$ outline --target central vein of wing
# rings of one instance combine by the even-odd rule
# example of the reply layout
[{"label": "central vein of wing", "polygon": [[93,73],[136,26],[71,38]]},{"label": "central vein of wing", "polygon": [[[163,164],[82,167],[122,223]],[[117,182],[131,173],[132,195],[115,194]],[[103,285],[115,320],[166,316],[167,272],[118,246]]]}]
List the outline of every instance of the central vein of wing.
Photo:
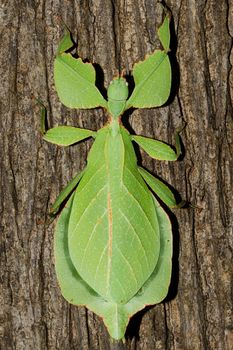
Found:
[{"label": "central vein of wing", "polygon": [[69,250],[71,259],[77,271],[86,283],[96,292],[107,300],[119,303],[125,303],[136,294],[154,270],[159,254],[159,228],[152,196],[138,171],[136,158],[129,133],[120,126],[120,131],[117,135],[113,135],[109,126],[101,129],[98,133],[89,155],[86,171],[76,191],[71,212],[68,233]]}]

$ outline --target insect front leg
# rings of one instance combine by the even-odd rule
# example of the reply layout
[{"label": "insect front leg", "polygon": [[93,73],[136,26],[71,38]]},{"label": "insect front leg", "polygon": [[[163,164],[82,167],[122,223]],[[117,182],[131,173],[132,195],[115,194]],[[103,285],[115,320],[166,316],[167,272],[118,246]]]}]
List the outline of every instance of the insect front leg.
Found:
[{"label": "insect front leg", "polygon": [[[43,138],[47,141],[58,145],[67,146],[71,145],[87,138],[91,137],[95,138],[96,132],[90,130],[72,127],[73,126],[60,126],[47,130],[46,125],[46,116],[47,112],[46,108],[39,98],[38,102],[41,108],[41,121],[40,130],[43,135]],[[62,191],[58,196],[53,205],[50,211],[50,215],[56,215],[61,205],[72,192],[78,184],[84,174],[85,168],[73,178]]]},{"label": "insect front leg", "polygon": [[94,131],[87,129],[80,128],[69,126],[58,126],[47,130],[46,122],[47,118],[47,112],[46,108],[40,99],[36,99],[41,108],[41,116],[40,131],[43,136],[44,140],[45,140],[51,143],[56,144],[60,146],[69,146],[83,140],[88,138],[91,137],[95,138],[97,133]]}]

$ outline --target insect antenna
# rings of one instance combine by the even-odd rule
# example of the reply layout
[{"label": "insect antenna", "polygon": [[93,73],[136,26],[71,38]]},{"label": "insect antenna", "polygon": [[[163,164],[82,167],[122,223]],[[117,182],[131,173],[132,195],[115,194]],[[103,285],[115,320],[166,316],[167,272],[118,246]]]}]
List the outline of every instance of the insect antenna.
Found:
[{"label": "insect antenna", "polygon": [[117,44],[117,48],[116,46],[117,52],[117,61],[118,71],[118,75],[119,77],[122,76],[122,72],[121,57],[121,44],[118,39]]}]

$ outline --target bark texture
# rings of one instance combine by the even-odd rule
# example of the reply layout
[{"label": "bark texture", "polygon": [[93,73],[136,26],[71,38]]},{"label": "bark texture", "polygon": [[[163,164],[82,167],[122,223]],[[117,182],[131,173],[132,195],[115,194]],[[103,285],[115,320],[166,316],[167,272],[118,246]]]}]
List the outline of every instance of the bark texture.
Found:
[{"label": "bark texture", "polygon": [[184,122],[188,123],[182,135],[185,152],[184,160],[174,163],[154,161],[142,152],[143,165],[175,187],[183,198],[192,203],[194,207],[174,211],[179,224],[174,231],[174,268],[170,292],[165,302],[140,312],[130,322],[125,343],[111,341],[101,319],[84,308],[71,306],[62,298],[56,281],[53,259],[53,238],[54,224],[47,226],[46,221],[48,209],[60,191],[78,170],[84,167],[91,142],[87,141],[70,148],[60,148],[43,141],[39,131],[40,123],[40,113],[34,97],[40,97],[48,107],[49,127],[67,124],[96,130],[105,124],[106,116],[102,110],[82,111],[67,110],[58,100],[53,81],[53,63],[57,45],[64,28],[62,19],[78,39],[78,52],[80,56],[98,64],[98,83],[107,85],[120,67],[132,71],[133,63],[144,58],[147,53],[151,53],[158,43],[155,29],[162,21],[162,8],[156,0],[52,0],[2,0],[0,8],[0,39],[1,99],[0,139],[1,191],[0,209],[1,217],[1,312],[0,348],[4,350],[88,350],[126,349],[149,350],[231,350],[233,345],[231,292],[232,216],[232,98],[233,94],[231,38],[233,34],[232,5],[228,0],[170,0],[166,2],[173,15],[172,30],[172,49],[173,83],[171,96],[165,107],[151,110],[135,110],[129,117],[129,122],[135,133],[173,143],[173,132]]}]

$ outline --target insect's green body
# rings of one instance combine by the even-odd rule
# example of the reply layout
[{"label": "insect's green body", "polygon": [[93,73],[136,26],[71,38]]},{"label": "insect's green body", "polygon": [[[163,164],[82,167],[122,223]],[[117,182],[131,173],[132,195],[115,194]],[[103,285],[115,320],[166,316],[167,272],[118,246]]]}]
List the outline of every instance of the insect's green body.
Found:
[{"label": "insect's green body", "polygon": [[82,278],[100,295],[106,300],[118,303],[125,303],[134,296],[151,274],[156,266],[159,253],[160,238],[159,227],[152,195],[138,170],[137,161],[129,133],[119,124],[117,134],[111,123],[98,132],[88,158],[87,168],[75,193],[69,226],[68,235],[70,255],[75,267]]},{"label": "insect's green body", "polygon": [[170,221],[166,213],[155,198],[150,189],[166,204],[171,207],[177,206],[172,193],[166,185],[138,166],[132,141],[134,141],[152,157],[161,160],[176,160],[180,153],[179,137],[176,138],[176,152],[166,143],[131,134],[122,126],[121,117],[125,110],[131,107],[143,108],[163,105],[169,96],[171,81],[171,69],[167,53],[169,49],[169,19],[167,16],[158,32],[160,40],[164,49],[156,51],[142,62],[135,65],[133,71],[136,86],[128,99],[128,87],[124,78],[120,77],[113,80],[108,89],[108,101],[105,100],[95,85],[95,72],[93,66],[76,59],[64,52],[72,46],[69,35],[60,43],[55,64],[55,82],[59,97],[64,104],[72,108],[93,108],[101,106],[109,112],[109,122],[98,132],[66,126],[56,127],[47,131],[44,137],[47,141],[60,145],[67,146],[89,137],[95,138],[87,160],[87,167],[71,181],[58,197],[53,208],[54,212],[58,210],[60,205],[71,192],[75,189],[60,216],[57,224],[55,238],[55,262],[56,272],[63,296],[71,303],[86,306],[102,317],[112,337],[118,339],[123,337],[130,317],[146,305],[158,303],[164,299],[167,294],[171,276],[172,244],[172,233]]}]

